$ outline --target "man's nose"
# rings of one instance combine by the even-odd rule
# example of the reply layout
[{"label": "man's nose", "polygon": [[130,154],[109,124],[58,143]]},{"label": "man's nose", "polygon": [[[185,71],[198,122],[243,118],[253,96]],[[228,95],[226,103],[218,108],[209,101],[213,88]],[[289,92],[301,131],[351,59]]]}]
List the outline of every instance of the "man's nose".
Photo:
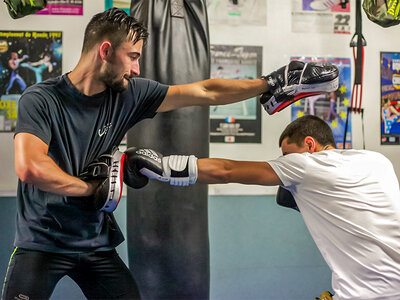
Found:
[{"label": "man's nose", "polygon": [[131,76],[139,76],[140,74],[140,69],[139,62],[135,62],[132,64],[131,71]]}]

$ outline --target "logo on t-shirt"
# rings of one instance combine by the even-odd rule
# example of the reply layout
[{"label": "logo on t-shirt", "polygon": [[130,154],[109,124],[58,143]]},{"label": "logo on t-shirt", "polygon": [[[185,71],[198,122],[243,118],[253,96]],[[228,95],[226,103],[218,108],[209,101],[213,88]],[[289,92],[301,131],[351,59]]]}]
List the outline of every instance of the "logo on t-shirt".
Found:
[{"label": "logo on t-shirt", "polygon": [[111,123],[108,124],[103,127],[103,128],[98,130],[98,134],[100,138],[101,137],[106,134],[112,125]]}]

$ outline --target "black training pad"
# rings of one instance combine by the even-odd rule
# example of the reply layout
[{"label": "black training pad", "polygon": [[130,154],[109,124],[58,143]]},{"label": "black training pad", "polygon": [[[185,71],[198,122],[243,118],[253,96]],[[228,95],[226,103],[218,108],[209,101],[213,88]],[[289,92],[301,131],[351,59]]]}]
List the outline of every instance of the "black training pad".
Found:
[{"label": "black training pad", "polygon": [[[207,186],[198,184],[187,187],[173,187],[168,184],[151,180],[147,186],[140,190],[128,189],[127,218],[129,266],[138,284],[143,299],[209,299],[209,252],[207,202]],[[184,1],[150,0],[132,0],[131,5],[131,15],[143,22],[147,27],[150,34],[148,42],[144,48],[141,60],[141,76],[155,80],[165,84],[184,84],[209,78],[210,74],[208,27],[205,2],[201,0]],[[209,157],[209,111],[207,107],[190,107],[171,112],[161,113],[151,120],[145,120],[136,125],[128,134],[128,146],[152,148],[166,155],[173,154],[194,154],[199,157]]]},{"label": "black training pad", "polygon": [[280,186],[279,187],[277,193],[276,201],[278,205],[286,207],[295,209],[295,210],[299,211],[297,204],[291,192]]}]

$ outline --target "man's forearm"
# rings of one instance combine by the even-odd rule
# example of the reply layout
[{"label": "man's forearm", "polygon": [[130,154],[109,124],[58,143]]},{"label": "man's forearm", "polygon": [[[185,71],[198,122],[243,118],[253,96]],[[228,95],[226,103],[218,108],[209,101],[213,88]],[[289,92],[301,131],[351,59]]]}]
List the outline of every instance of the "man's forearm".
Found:
[{"label": "man's forearm", "polygon": [[231,79],[211,79],[203,82],[205,91],[206,91],[208,100],[208,105],[221,105],[233,103],[254,97],[266,92],[268,87],[267,82],[263,79],[239,80]]},{"label": "man's forearm", "polygon": [[208,158],[206,159],[198,159],[197,161],[198,173],[197,182],[202,183],[210,184],[229,183],[229,173],[231,172],[232,166],[231,161],[224,159],[214,159]]},{"label": "man's forearm", "polygon": [[265,162],[239,161],[224,159],[206,158],[208,159],[197,159],[198,175],[197,182],[210,184],[227,183],[237,183],[255,185],[266,185],[270,186],[277,185],[281,185],[282,183],[278,176],[269,164]]},{"label": "man's forearm", "polygon": [[183,107],[192,106],[223,105],[233,103],[251,98],[259,95],[267,91],[268,85],[264,79],[241,80],[229,79],[211,79],[189,84],[170,86],[165,99],[157,110],[157,112],[163,112],[172,110]]},{"label": "man's forearm", "polygon": [[124,182],[132,187],[136,187],[125,181],[126,178],[132,178],[128,181],[135,183],[135,179],[141,180],[139,175],[141,174],[151,179],[155,179],[164,182],[168,182],[172,185],[181,186],[186,186],[197,182],[207,184],[230,183],[236,183],[256,185],[282,185],[281,181],[268,162],[238,161],[225,159],[209,158],[199,159],[193,155],[176,155],[164,156],[160,153],[151,149],[143,149],[132,147],[127,150],[128,154],[124,163],[128,166],[124,170]]},{"label": "man's forearm", "polygon": [[31,164],[30,170],[26,172],[26,174],[21,180],[34,185],[44,191],[69,196],[87,196],[92,194],[94,189],[94,185],[83,181],[76,177],[70,175],[66,173],[60,168],[55,163],[49,156]]}]

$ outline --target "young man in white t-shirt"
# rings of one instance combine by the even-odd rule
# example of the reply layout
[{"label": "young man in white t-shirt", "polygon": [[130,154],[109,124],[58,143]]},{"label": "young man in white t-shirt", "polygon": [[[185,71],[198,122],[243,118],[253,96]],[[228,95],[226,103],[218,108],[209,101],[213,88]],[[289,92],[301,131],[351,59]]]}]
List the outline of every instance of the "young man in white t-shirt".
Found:
[{"label": "young man in white t-shirt", "polygon": [[[298,119],[289,124],[280,136],[279,145],[282,149],[283,156],[267,162],[234,161],[223,159],[198,159],[193,156],[168,156],[163,157],[157,152],[147,149],[137,149],[137,156],[128,161],[136,170],[150,178],[173,182],[181,181],[183,186],[195,182],[208,183],[224,183],[233,182],[245,184],[270,185],[279,185],[290,191],[318,248],[332,271],[332,286],[335,300],[350,299],[400,299],[400,197],[399,184],[391,162],[380,153],[364,150],[339,150],[335,148],[335,142],[330,127],[322,120],[317,117],[310,115]],[[160,159],[154,160],[154,154]]]}]

